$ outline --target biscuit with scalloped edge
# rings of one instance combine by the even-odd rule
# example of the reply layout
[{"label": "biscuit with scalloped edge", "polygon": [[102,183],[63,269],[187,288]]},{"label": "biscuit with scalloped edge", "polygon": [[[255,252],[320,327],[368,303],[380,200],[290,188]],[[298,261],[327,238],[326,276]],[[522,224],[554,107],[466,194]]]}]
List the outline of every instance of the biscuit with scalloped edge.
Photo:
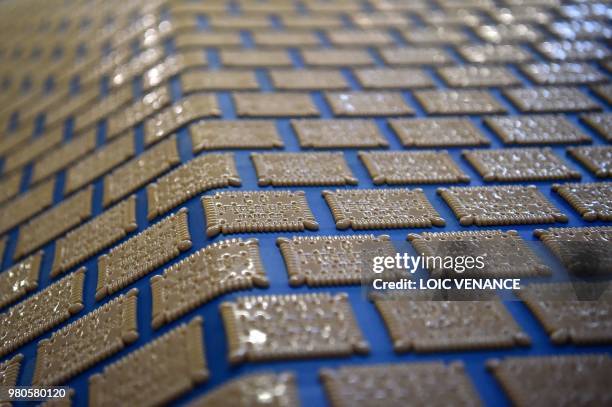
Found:
[{"label": "biscuit with scalloped edge", "polygon": [[495,359],[487,361],[487,367],[499,383],[513,404],[519,407],[528,407],[536,405],[559,406],[568,405],[606,405],[611,403],[610,388],[608,383],[609,373],[612,369],[612,360],[608,354],[582,354],[580,355],[566,355],[515,357],[510,357],[499,360]]},{"label": "biscuit with scalloped edge", "polygon": [[208,236],[213,237],[221,233],[226,234],[253,232],[265,232],[318,230],[319,226],[310,209],[303,191],[243,191],[239,192],[219,192],[213,195],[202,197],[202,205],[205,212],[207,225],[206,230]]},{"label": "biscuit with scalloped edge", "polygon": [[570,343],[580,345],[612,343],[612,322],[608,317],[612,312],[612,293],[608,283],[597,283],[573,282],[571,283],[557,283],[529,284],[516,291],[517,296],[523,301],[543,326],[549,335],[552,342],[556,344],[563,344]]},{"label": "biscuit with scalloped edge", "polygon": [[547,276],[553,273],[531,249],[515,230],[504,231],[498,230],[481,230],[475,231],[440,232],[435,233],[425,232],[418,234],[409,234],[408,239],[417,252],[423,256],[432,258],[437,257],[444,259],[450,257],[456,258],[469,256],[475,259],[480,256],[483,260],[484,268],[467,268],[461,272],[451,268],[445,268],[443,263],[428,264],[431,275],[435,277],[450,276],[457,278],[501,278]]},{"label": "biscuit with scalloped edge", "polygon": [[581,215],[584,220],[589,221],[601,220],[602,221],[612,221],[612,182],[597,182],[593,183],[577,183],[555,184],[551,188],[563,198]]},{"label": "biscuit with scalloped edge", "polygon": [[304,186],[327,185],[356,185],[358,181],[349,168],[342,152],[300,152],[298,153],[252,153],[251,157],[256,171],[259,186]]},{"label": "biscuit with scalloped edge", "polygon": [[600,178],[608,178],[612,177],[612,146],[604,145],[600,145],[598,146],[572,147],[567,148],[567,153],[578,161],[597,177]]},{"label": "biscuit with scalloped edge", "polygon": [[196,399],[187,406],[192,407],[231,406],[236,407],[265,407],[269,406],[280,407],[292,407],[299,406],[298,391],[295,377],[293,373],[286,372],[276,373],[259,372],[259,373],[244,374],[236,379],[231,380],[213,389],[203,396]]},{"label": "biscuit with scalloped edge", "polygon": [[346,357],[356,354],[369,354],[369,346],[362,336],[346,293],[335,294],[323,293],[309,293],[307,294],[273,295],[241,297],[232,302],[225,302],[220,305],[220,310],[227,337],[229,362],[234,365],[243,362],[330,357]]},{"label": "biscuit with scalloped edge", "polygon": [[494,181],[507,182],[541,181],[561,179],[581,179],[581,173],[567,166],[553,151],[550,147],[539,148],[528,147],[519,148],[468,150],[462,152],[463,157],[475,168],[485,181],[490,182]]},{"label": "biscuit with scalloped edge", "polygon": [[419,291],[410,296],[402,296],[390,298],[383,297],[373,300],[382,317],[390,335],[395,351],[399,353],[408,352],[427,353],[431,352],[505,348],[530,345],[530,339],[521,329],[499,299],[494,298],[483,301],[462,301],[432,300],[430,292]]},{"label": "biscuit with scalloped edge", "polygon": [[417,184],[448,183],[469,182],[470,178],[463,172],[446,151],[431,151],[422,151],[400,152],[396,151],[388,152],[360,151],[358,155],[369,173],[375,185],[386,184]]},{"label": "biscuit with scalloped edge", "polygon": [[365,278],[364,272],[371,270],[371,256],[378,255],[395,256],[397,252],[388,235],[352,235],[348,236],[329,236],[278,238],[276,243],[280,250],[284,260],[289,278],[289,285],[298,286],[305,284],[311,287],[360,284]]},{"label": "biscuit with scalloped edge", "polygon": [[350,228],[354,230],[359,230],[393,228],[419,228],[445,225],[444,219],[440,216],[427,199],[421,188],[410,189],[399,188],[397,189],[351,189],[330,191],[326,190],[321,193],[331,210],[337,229],[342,230]]},{"label": "biscuit with scalloped edge", "polygon": [[331,369],[325,368],[320,370],[320,379],[323,384],[328,399],[332,407],[363,407],[376,405],[401,406],[440,406],[450,404],[460,406],[477,406],[481,403],[478,395],[461,361],[448,364],[440,362],[413,363],[387,363],[383,364],[342,366],[338,368]]},{"label": "biscuit with scalloped edge", "polygon": [[568,222],[568,217],[550,203],[535,186],[514,185],[516,186],[485,186],[440,188],[437,192],[446,202],[453,211],[463,226],[475,225],[479,226],[502,225],[529,224],[563,222]]}]

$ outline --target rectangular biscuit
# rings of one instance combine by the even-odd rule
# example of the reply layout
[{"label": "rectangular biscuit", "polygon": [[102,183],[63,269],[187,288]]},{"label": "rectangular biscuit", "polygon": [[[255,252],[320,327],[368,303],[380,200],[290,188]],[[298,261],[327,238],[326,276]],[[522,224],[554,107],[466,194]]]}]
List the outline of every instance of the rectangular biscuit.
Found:
[{"label": "rectangular biscuit", "polygon": [[553,151],[550,147],[539,148],[531,147],[520,148],[469,150],[463,151],[462,155],[476,170],[486,182],[498,181],[505,182],[542,181],[558,179],[581,179],[581,174],[567,166]]},{"label": "rectangular biscuit", "polygon": [[183,14],[190,15],[195,14],[222,13],[227,11],[227,6],[223,3],[206,3],[184,2],[174,2],[169,4],[168,5],[168,10],[171,16],[176,17],[182,17]]},{"label": "rectangular biscuit", "polygon": [[221,47],[242,46],[242,41],[239,32],[226,31],[224,32],[215,32],[208,31],[204,32],[181,32],[177,33],[174,39],[176,48],[179,50],[191,48],[201,49],[207,47]]},{"label": "rectangular biscuit", "polygon": [[444,48],[440,47],[392,47],[388,48],[380,48],[379,53],[386,64],[393,66],[402,66],[431,65],[442,65],[452,63],[453,59]]},{"label": "rectangular biscuit", "polygon": [[612,234],[612,227],[606,226],[599,227],[582,227],[560,228],[537,229],[533,232],[555,256],[560,262],[566,271],[572,276],[581,278],[600,277],[609,277],[612,273]]},{"label": "rectangular biscuit", "polygon": [[545,87],[537,87],[504,89],[503,93],[521,112],[528,113],[563,112],[575,112],[584,111],[601,110],[601,107],[593,100],[576,87],[556,87],[549,86]]},{"label": "rectangular biscuit", "polygon": [[588,354],[516,357],[509,357],[501,360],[495,359],[487,361],[487,368],[501,385],[513,405],[520,407],[527,407],[535,405],[544,405],[555,406],[578,403],[577,400],[589,400],[588,403],[595,405],[604,405],[610,401],[610,390],[607,382],[607,378],[612,367],[612,358],[606,353],[599,354]]},{"label": "rectangular biscuit", "polygon": [[567,148],[567,154],[573,157],[598,178],[608,178],[612,177],[612,146],[606,145],[600,145],[596,146],[572,147]]},{"label": "rectangular biscuit", "polygon": [[388,147],[388,142],[381,133],[379,129],[374,121],[358,119],[342,120],[327,119],[325,120],[291,120],[291,124],[296,134],[301,147],[304,148],[365,148]]},{"label": "rectangular biscuit", "polygon": [[136,196],[131,196],[93,219],[70,232],[56,242],[54,259],[50,275],[54,277],[66,271],[119,240],[129,233],[137,229],[136,210]]},{"label": "rectangular biscuit", "polygon": [[53,239],[71,229],[90,217],[92,212],[92,207],[93,187],[91,186],[64,200],[56,206],[42,213],[20,227],[20,231],[14,255],[15,260],[41,247]]},{"label": "rectangular biscuit", "polygon": [[541,192],[534,185],[515,185],[513,186],[485,186],[440,188],[437,192],[446,202],[455,214],[461,225],[466,226],[475,225],[480,226],[568,222],[568,217],[547,200]]},{"label": "rectangular biscuit", "polygon": [[[202,329],[203,319],[198,316],[186,324],[182,324],[109,365],[105,366],[101,372],[89,376],[89,406],[95,407],[114,406],[122,404],[135,405],[164,405],[208,379],[209,375],[205,354]],[[132,391],[138,388],[146,388],[148,391]]]},{"label": "rectangular biscuit", "polygon": [[367,279],[366,271],[370,271],[372,264],[371,254],[375,252],[378,257],[384,255],[393,257],[397,252],[388,235],[352,235],[350,236],[329,236],[278,238],[276,242],[282,254],[291,286],[300,286],[305,284],[311,287],[345,285],[355,285],[361,283]]},{"label": "rectangular biscuit", "polygon": [[415,28],[408,30],[402,30],[401,33],[406,40],[411,45],[416,45],[420,46],[429,45],[443,45],[447,44],[458,45],[464,43],[469,42],[469,38],[464,31],[459,28],[461,27],[441,26],[431,26],[433,27]]},{"label": "rectangular biscuit", "polygon": [[259,90],[259,85],[254,71],[229,70],[207,71],[194,70],[183,73],[180,77],[183,94],[187,94],[200,91],[240,90]]},{"label": "rectangular biscuit", "polygon": [[498,116],[485,117],[483,121],[489,127],[500,137],[505,144],[519,144],[523,145],[542,144],[583,143],[588,143],[592,139],[582,132],[561,114],[557,115],[544,114],[542,115]]},{"label": "rectangular biscuit", "polygon": [[281,67],[279,66],[289,67],[293,65],[290,55],[286,50],[270,50],[230,49],[221,49],[220,54],[221,63],[227,67]]},{"label": "rectangular biscuit", "polygon": [[370,66],[375,65],[375,61],[366,49],[357,48],[355,49],[305,49],[301,51],[304,62],[307,66],[331,67],[354,66]]},{"label": "rectangular biscuit", "polygon": [[17,171],[10,174],[4,176],[0,183],[0,205],[14,197],[19,193],[21,185],[22,175],[22,171]]},{"label": "rectangular biscuit", "polygon": [[43,253],[39,252],[27,258],[15,265],[0,273],[0,309],[17,301],[28,293],[37,289]]},{"label": "rectangular biscuit", "polygon": [[166,86],[162,86],[145,95],[137,101],[112,114],[107,120],[107,139],[111,139],[123,133],[144,120],[158,111],[171,103],[171,98],[170,93]]},{"label": "rectangular biscuit", "polygon": [[354,25],[362,29],[377,28],[404,28],[410,24],[410,19],[403,14],[386,11],[370,11],[366,12],[354,12],[349,15],[350,19]]},{"label": "rectangular biscuit", "polygon": [[272,29],[272,23],[266,15],[236,15],[214,14],[209,21],[210,27],[214,29],[225,30]]},{"label": "rectangular biscuit", "polygon": [[477,393],[462,362],[452,362],[448,364],[441,362],[424,362],[418,363],[391,363],[368,365],[356,365],[344,366],[334,369],[325,368],[320,370],[319,376],[328,399],[332,407],[346,407],[376,405],[383,400],[391,406],[407,406],[444,405],[448,404],[466,406],[479,406],[481,402]]},{"label": "rectangular biscuit", "polygon": [[572,19],[573,20],[567,20],[553,21],[547,24],[547,29],[559,38],[567,40],[587,40],[608,39],[612,37],[612,32],[606,23],[603,21]]},{"label": "rectangular biscuit", "polygon": [[188,406],[193,407],[222,406],[222,405],[241,406],[245,407],[252,406],[256,406],[262,403],[260,396],[262,394],[266,395],[264,403],[280,407],[289,407],[299,405],[298,398],[298,393],[295,375],[289,372],[273,373],[267,373],[258,373],[244,374],[236,379],[232,379],[225,383],[220,385],[194,400]]},{"label": "rectangular biscuit", "polygon": [[134,137],[129,133],[108,143],[71,166],[66,171],[66,193],[70,193],[88,184],[128,159],[134,156],[135,152]]},{"label": "rectangular biscuit", "polygon": [[208,236],[212,237],[221,233],[226,234],[252,232],[295,231],[318,230],[318,224],[311,211],[303,191],[246,191],[242,192],[220,192],[201,198],[206,217],[206,231]]},{"label": "rectangular biscuit", "polygon": [[604,60],[610,57],[610,52],[606,46],[598,42],[581,40],[575,41],[561,40],[563,41],[548,41],[540,43],[534,45],[534,48],[549,60],[564,61],[577,61]]},{"label": "rectangular biscuit", "polygon": [[608,80],[606,76],[588,63],[571,62],[551,63],[548,62],[544,63],[533,63],[520,65],[519,67],[524,74],[533,82],[538,85],[574,85],[600,83]]},{"label": "rectangular biscuit", "polygon": [[435,115],[481,114],[505,113],[506,109],[488,92],[483,90],[465,90],[417,90],[414,94],[417,100],[428,114]]},{"label": "rectangular biscuit", "polygon": [[540,24],[545,24],[549,22],[553,19],[552,10],[548,8],[560,4],[553,0],[511,0],[502,8],[492,7],[486,11],[493,20],[501,24],[523,23]]},{"label": "rectangular biscuit", "polygon": [[486,66],[486,67],[475,65],[466,65],[462,66],[456,66],[442,67],[437,69],[438,73],[447,84],[452,87],[458,87],[462,88],[471,87],[495,87],[520,85],[521,81],[515,76],[511,72],[508,68],[501,66]]},{"label": "rectangular biscuit", "polygon": [[327,69],[306,69],[284,70],[275,69],[270,71],[270,75],[273,86],[277,89],[282,90],[336,90],[349,88],[349,85],[339,70]]},{"label": "rectangular biscuit", "polygon": [[345,160],[343,153],[324,152],[320,153],[250,153],[255,168],[259,186],[291,186],[336,185],[356,185],[358,180],[352,173]]},{"label": "rectangular biscuit", "polygon": [[188,212],[186,208],[182,208],[178,212],[167,217],[153,225],[121,244],[111,249],[108,253],[98,258],[98,277],[95,296],[98,301],[129,285],[168,261],[176,257],[182,252],[190,249],[192,244],[188,226]]},{"label": "rectangular biscuit", "polygon": [[30,189],[16,198],[0,206],[0,234],[3,234],[14,227],[27,220],[44,209],[52,205],[53,201],[53,196],[55,185],[55,179],[50,179]]},{"label": "rectangular biscuit", "polygon": [[366,168],[375,185],[386,184],[421,184],[469,182],[470,178],[457,165],[446,151],[431,151],[413,151],[409,152],[399,151],[377,151],[361,151],[357,154]]},{"label": "rectangular biscuit", "polygon": [[[591,88],[595,94],[596,94],[601,98],[605,100],[608,104],[612,104],[612,95],[611,97],[612,89],[612,85],[608,82],[607,83],[595,86],[591,86]],[[600,81],[608,81],[607,77],[602,74],[598,74],[602,76],[598,78],[597,74],[600,72],[595,71],[590,78],[595,82]],[[603,79],[599,80],[597,79],[603,77]]]},{"label": "rectangular biscuit", "polygon": [[612,182],[594,182],[592,183],[575,183],[553,184],[552,190],[556,192],[568,202],[581,216],[586,221],[593,221],[598,220],[606,222],[612,221]]},{"label": "rectangular biscuit", "polygon": [[342,230],[350,228],[354,230],[394,228],[420,228],[445,225],[444,219],[437,213],[420,188],[410,190],[405,188],[396,189],[350,189],[330,191],[324,190],[322,194],[332,213],[337,229]]},{"label": "rectangular biscuit", "polygon": [[469,146],[485,146],[491,143],[468,118],[452,118],[428,118],[406,119],[390,119],[389,124],[405,147],[446,147]]},{"label": "rectangular biscuit", "polygon": [[414,114],[414,110],[407,104],[400,92],[349,91],[351,92],[326,92],[325,96],[335,116],[381,116],[410,115]]},{"label": "rectangular biscuit", "polygon": [[532,24],[519,23],[515,24],[510,24],[482,25],[475,28],[476,34],[483,40],[490,43],[499,44],[531,42],[536,42],[542,39],[543,36],[541,31]]},{"label": "rectangular biscuit", "polygon": [[193,121],[207,117],[219,117],[221,113],[215,94],[194,94],[183,98],[176,103],[160,111],[145,122],[144,127],[145,131],[144,144],[148,146],[168,136],[183,126]]},{"label": "rectangular biscuit", "polygon": [[528,62],[534,58],[531,54],[519,45],[515,44],[490,44],[469,44],[458,46],[457,50],[460,55],[470,63],[477,64],[498,64],[515,63]]},{"label": "rectangular biscuit", "polygon": [[376,307],[383,319],[393,343],[394,350],[399,353],[410,352],[425,353],[447,351],[506,348],[530,345],[530,339],[513,319],[501,301],[497,298],[484,301],[465,301],[429,300],[431,293],[422,291],[409,296],[404,295],[393,298],[379,298],[374,301]]},{"label": "rectangular biscuit", "polygon": [[247,361],[262,361],[284,359],[333,357],[347,357],[353,354],[368,354],[369,346],[363,337],[356,321],[346,293],[333,295],[328,293],[310,293],[306,294],[276,295],[241,297],[233,302],[224,302],[219,306],[228,341],[228,355],[231,365]]},{"label": "rectangular biscuit", "polygon": [[292,14],[282,15],[281,20],[284,26],[291,29],[314,29],[337,28],[344,26],[340,15],[325,13],[316,13],[318,14],[309,13],[308,15]]},{"label": "rectangular biscuit", "polygon": [[173,136],[147,150],[139,156],[127,162],[105,177],[104,182],[104,205],[105,207],[133,192],[180,162],[180,158],[178,153],[176,136]]},{"label": "rectangular biscuit", "polygon": [[11,352],[66,320],[83,309],[83,285],[85,277],[85,269],[83,268],[70,274],[8,309],[0,314],[0,325],[6,328],[3,332],[3,338],[0,344],[0,357]]},{"label": "rectangular biscuit", "polygon": [[96,363],[113,355],[138,338],[137,315],[137,289],[133,289],[127,293],[115,298],[73,322],[54,332],[49,338],[39,341],[37,348],[37,354],[32,383],[36,386],[52,386],[61,384],[85,370]]},{"label": "rectangular biscuit", "polygon": [[363,46],[368,47],[389,45],[394,43],[394,39],[386,30],[371,28],[367,29],[336,29],[326,31],[326,34],[331,44],[338,47],[353,46]]},{"label": "rectangular biscuit", "polygon": [[286,31],[279,35],[279,33],[275,31],[262,31],[253,33],[253,39],[256,46],[261,47],[276,47],[283,48],[292,47],[315,46],[320,45],[320,41],[315,32],[309,31]]},{"label": "rectangular biscuit", "polygon": [[483,230],[479,231],[468,231],[409,234],[408,239],[417,252],[422,256],[446,258],[450,257],[470,256],[474,258],[481,256],[485,259],[483,268],[477,268],[461,271],[451,268],[445,268],[443,264],[427,264],[431,276],[437,278],[500,278],[546,276],[553,274],[551,269],[543,263],[516,231],[512,230],[505,231],[497,230]]},{"label": "rectangular biscuit", "polygon": [[195,308],[227,293],[256,287],[263,288],[268,287],[269,283],[262,263],[257,239],[233,239],[225,240],[209,245],[164,271],[162,275],[152,276],[151,281],[152,303],[152,325],[155,330],[176,319]]},{"label": "rectangular biscuit", "polygon": [[50,176],[67,167],[81,157],[85,156],[96,148],[96,131],[93,129],[85,134],[77,137],[50,151],[35,162],[33,167],[32,178],[32,182],[37,182]]},{"label": "rectangular biscuit", "polygon": [[580,116],[581,121],[585,123],[595,130],[601,136],[608,142],[612,142],[612,113],[587,113]]},{"label": "rectangular biscuit", "polygon": [[274,121],[260,120],[234,120],[232,121],[202,121],[195,124],[190,127],[194,154],[203,150],[226,149],[265,149],[282,148],[284,145]]},{"label": "rectangular biscuit", "polygon": [[312,99],[310,94],[304,93],[288,93],[234,93],[233,98],[237,114],[242,117],[260,117],[313,116],[319,116],[319,112]]},{"label": "rectangular biscuit", "polygon": [[406,89],[436,87],[433,80],[425,71],[415,68],[361,68],[353,70],[355,75],[360,84],[366,89]]},{"label": "rectangular biscuit", "polygon": [[612,343],[612,323],[607,317],[612,311],[612,294],[606,282],[599,283],[573,282],[571,283],[558,283],[530,284],[524,287],[516,293],[543,326],[549,335],[552,342],[558,345],[570,343],[580,345]]},{"label": "rectangular biscuit", "polygon": [[148,218],[150,220],[184,202],[193,196],[212,189],[241,185],[241,180],[237,170],[233,154],[227,153],[219,153],[217,154],[207,154],[195,158],[152,183],[147,186]]}]

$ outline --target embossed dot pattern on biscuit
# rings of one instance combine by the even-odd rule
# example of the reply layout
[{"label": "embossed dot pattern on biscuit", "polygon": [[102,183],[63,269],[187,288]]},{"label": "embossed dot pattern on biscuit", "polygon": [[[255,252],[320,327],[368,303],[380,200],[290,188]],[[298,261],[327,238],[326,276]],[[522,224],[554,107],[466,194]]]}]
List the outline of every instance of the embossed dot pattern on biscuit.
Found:
[{"label": "embossed dot pattern on biscuit", "polygon": [[[0,2],[0,406],[5,407],[2,386],[63,386],[65,396],[36,400],[46,406],[131,405],[281,406],[464,405],[611,405],[608,373],[612,339],[609,281],[612,277],[612,171],[611,4],[596,0],[22,0]],[[421,293],[410,288],[412,283],[446,281],[454,286],[489,281],[519,282],[480,296],[439,286]]]}]

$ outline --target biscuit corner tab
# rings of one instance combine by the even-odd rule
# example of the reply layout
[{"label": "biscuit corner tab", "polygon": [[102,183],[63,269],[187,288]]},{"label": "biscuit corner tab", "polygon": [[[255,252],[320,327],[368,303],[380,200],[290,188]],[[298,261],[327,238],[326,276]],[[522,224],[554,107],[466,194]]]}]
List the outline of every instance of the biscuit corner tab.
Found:
[{"label": "biscuit corner tab", "polygon": [[191,237],[189,232],[188,223],[188,208],[181,208],[176,215],[179,219],[179,241],[177,245],[178,250],[182,252],[191,249],[192,245]]},{"label": "biscuit corner tab", "polygon": [[216,209],[213,196],[204,196],[201,200],[202,205],[205,213],[206,223],[206,232],[208,237],[214,237],[218,235],[222,232],[219,215]]},{"label": "biscuit corner tab", "polygon": [[138,289],[135,288],[130,290],[124,298],[125,303],[125,308],[122,314],[121,323],[121,338],[126,345],[134,342],[139,338],[137,322],[137,305]]},{"label": "biscuit corner tab", "polygon": [[98,260],[98,273],[97,284],[95,293],[95,297],[96,301],[99,301],[109,294],[107,279],[108,257],[106,254],[101,256]]},{"label": "biscuit corner tab", "polygon": [[199,316],[192,319],[187,326],[187,332],[186,345],[187,351],[190,356],[188,363],[189,363],[191,377],[194,383],[202,383],[208,380],[210,374],[206,362],[203,335],[203,325],[204,319]]},{"label": "biscuit corner tab", "polygon": [[68,310],[71,315],[74,315],[81,311],[84,307],[83,300],[83,289],[86,269],[87,268],[83,267],[73,273],[72,284],[70,296],[70,304]]},{"label": "biscuit corner tab", "polygon": [[228,354],[229,360],[232,365],[238,364],[246,360],[247,356],[247,350],[240,340],[238,321],[234,318],[235,304],[230,302],[225,302],[220,305],[220,311],[228,342]]}]

